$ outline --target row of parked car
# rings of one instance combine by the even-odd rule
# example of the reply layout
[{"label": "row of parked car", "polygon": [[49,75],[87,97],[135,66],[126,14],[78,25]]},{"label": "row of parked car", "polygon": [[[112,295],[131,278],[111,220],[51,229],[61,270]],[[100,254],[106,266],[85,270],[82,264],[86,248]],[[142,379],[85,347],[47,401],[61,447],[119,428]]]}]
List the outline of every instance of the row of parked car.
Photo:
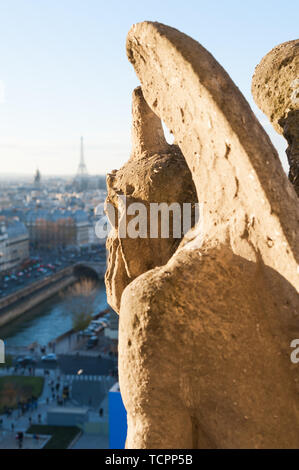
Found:
[{"label": "row of parked car", "polygon": [[[28,355],[26,356],[19,356],[16,360],[16,361],[15,365],[19,367],[35,367],[38,361],[32,356]],[[51,353],[44,355],[41,357],[41,361],[45,363],[55,363],[57,362],[57,358],[56,354],[52,353]]]},{"label": "row of parked car", "polygon": [[1,277],[0,282],[0,296],[10,293],[21,286],[23,286],[36,280],[40,277],[53,274],[61,265],[62,264],[58,261],[54,263],[43,263],[39,260],[31,260],[31,263],[24,267],[18,271],[12,271],[7,273]]},{"label": "row of parked car", "polygon": [[87,336],[91,336],[95,334],[99,333],[105,329],[109,324],[110,319],[110,315],[109,313],[104,316],[96,320],[92,320],[86,329],[81,332],[80,331],[80,335]]},{"label": "row of parked car", "polygon": [[107,326],[109,326],[110,319],[110,315],[108,312],[107,314],[100,318],[96,320],[92,320],[87,328],[81,332],[81,335],[90,337],[89,338],[87,342],[86,345],[86,349],[91,349],[98,344],[98,334],[104,330]]}]

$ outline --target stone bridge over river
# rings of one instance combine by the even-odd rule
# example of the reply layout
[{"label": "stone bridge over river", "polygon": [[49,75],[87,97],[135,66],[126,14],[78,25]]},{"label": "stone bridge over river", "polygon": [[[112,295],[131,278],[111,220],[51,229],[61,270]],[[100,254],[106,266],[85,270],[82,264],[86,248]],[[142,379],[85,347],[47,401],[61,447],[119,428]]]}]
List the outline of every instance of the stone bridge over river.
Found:
[{"label": "stone bridge over river", "polygon": [[106,268],[106,260],[94,262],[86,262],[76,263],[40,280],[28,285],[5,297],[0,300],[0,327],[13,320],[40,303],[56,294],[63,289],[74,283],[77,279],[84,278],[90,278],[96,280],[103,280]]},{"label": "stone bridge over river", "polygon": [[73,272],[76,278],[77,277],[90,277],[95,279],[102,280],[104,277],[106,269],[106,262],[104,259],[103,261],[91,262],[86,262],[76,263],[73,267]]}]

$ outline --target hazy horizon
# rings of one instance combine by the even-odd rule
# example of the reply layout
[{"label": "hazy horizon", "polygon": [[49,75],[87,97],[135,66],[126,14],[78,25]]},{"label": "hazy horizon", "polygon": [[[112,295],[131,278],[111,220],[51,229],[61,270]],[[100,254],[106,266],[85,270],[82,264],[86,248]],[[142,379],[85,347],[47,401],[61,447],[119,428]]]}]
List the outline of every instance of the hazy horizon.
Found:
[{"label": "hazy horizon", "polygon": [[[30,179],[34,180],[35,172],[31,174],[32,173],[11,172],[2,172],[0,175],[0,180],[10,177],[23,178]],[[41,172],[41,178],[47,178],[45,179],[58,177],[59,178],[73,178],[77,175],[73,174],[68,174],[50,173],[42,174]],[[88,174],[87,176],[94,177],[100,176],[104,176],[107,174],[105,173],[96,173],[92,174]]]},{"label": "hazy horizon", "polygon": [[119,0],[108,3],[98,0],[72,0],[45,2],[38,0],[12,0],[0,3],[0,173],[31,175],[39,168],[43,176],[76,175],[80,153],[80,135],[84,137],[86,166],[90,175],[104,174],[123,165],[130,155],[131,95],[134,88],[140,84],[126,56],[125,45],[127,32],[134,23],[146,20],[159,21],[174,27],[191,36],[207,48],[227,71],[246,98],[277,149],[285,171],[288,167],[285,154],[286,141],[273,130],[267,118],[254,105],[250,90],[254,69],[264,55],[279,43],[298,37],[299,3],[295,0],[289,0],[287,9],[279,0],[252,1],[247,5],[234,0],[206,2],[201,0],[173,1],[143,3],[131,0],[124,3]]}]

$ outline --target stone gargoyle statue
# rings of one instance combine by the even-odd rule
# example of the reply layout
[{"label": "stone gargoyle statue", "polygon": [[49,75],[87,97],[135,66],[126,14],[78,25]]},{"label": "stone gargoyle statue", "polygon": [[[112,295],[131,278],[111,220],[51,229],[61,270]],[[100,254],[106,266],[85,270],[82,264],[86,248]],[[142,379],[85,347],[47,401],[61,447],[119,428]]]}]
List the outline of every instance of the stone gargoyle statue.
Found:
[{"label": "stone gargoyle statue", "polygon": [[[207,50],[194,40],[173,28],[155,22],[143,22],[132,27],[127,37],[127,55],[142,85],[133,92],[133,148],[131,157],[124,167],[108,176],[108,200],[119,211],[117,195],[125,195],[130,201],[153,202],[198,202],[201,208],[199,219],[181,238],[122,238],[115,222],[108,241],[109,259],[106,281],[109,303],[119,312],[119,381],[128,421],[126,448],[299,448],[299,367],[290,360],[291,342],[299,336],[298,273],[298,199],[294,188],[285,175],[276,150],[245,99],[225,71]],[[269,86],[265,88],[264,66],[256,71],[253,87],[261,107],[270,115],[277,129],[288,136],[287,125],[289,117],[298,136],[298,99],[290,102],[288,93],[294,93],[298,72],[299,40],[293,42],[289,61],[281,53],[272,69]],[[271,93],[275,84],[279,83],[281,107],[275,116],[271,110]],[[176,143],[170,146],[164,139],[161,119],[173,134]],[[296,159],[295,136],[289,152],[293,163]],[[296,165],[292,164],[293,183],[296,188]]]}]

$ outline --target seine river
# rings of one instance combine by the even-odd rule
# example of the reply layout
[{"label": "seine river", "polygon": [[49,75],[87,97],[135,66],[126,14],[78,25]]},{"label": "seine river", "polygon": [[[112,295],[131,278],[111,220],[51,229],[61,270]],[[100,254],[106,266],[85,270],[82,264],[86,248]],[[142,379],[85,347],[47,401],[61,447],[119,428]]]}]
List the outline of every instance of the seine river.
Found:
[{"label": "seine river", "polygon": [[[43,302],[8,325],[0,329],[0,338],[4,340],[7,346],[27,346],[33,342],[37,342],[41,345],[45,345],[56,337],[64,333],[68,330],[72,328],[72,318],[69,309],[69,305],[66,295],[59,294]],[[108,307],[107,303],[105,286],[103,282],[98,282],[92,307],[93,313],[97,313]]]}]

